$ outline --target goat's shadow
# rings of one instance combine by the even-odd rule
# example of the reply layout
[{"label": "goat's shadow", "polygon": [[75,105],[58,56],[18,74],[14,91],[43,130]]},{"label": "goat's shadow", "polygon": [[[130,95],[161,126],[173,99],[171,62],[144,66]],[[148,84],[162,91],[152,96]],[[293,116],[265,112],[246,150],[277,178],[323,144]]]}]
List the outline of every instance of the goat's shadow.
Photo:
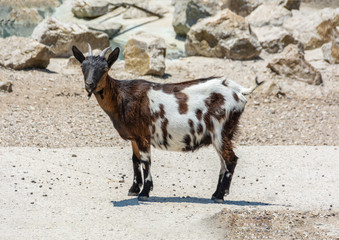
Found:
[{"label": "goat's shadow", "polygon": [[[146,205],[152,203],[185,203],[206,204],[217,204],[212,200],[207,198],[187,197],[151,197],[146,201],[140,201],[136,198],[127,199],[119,201],[111,201],[114,207],[124,207],[131,206]],[[225,205],[247,206],[272,206],[277,204],[266,203],[262,202],[242,201],[230,201],[226,200],[223,202],[218,204]]]}]

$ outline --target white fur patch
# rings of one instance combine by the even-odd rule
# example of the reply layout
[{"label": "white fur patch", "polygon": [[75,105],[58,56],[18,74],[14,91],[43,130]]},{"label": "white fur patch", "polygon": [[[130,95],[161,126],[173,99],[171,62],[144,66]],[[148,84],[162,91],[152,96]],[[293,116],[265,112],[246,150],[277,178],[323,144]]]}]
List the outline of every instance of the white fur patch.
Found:
[{"label": "white fur patch", "polygon": [[[241,93],[242,87],[235,83],[223,77],[210,80],[184,88],[181,92],[188,96],[187,105],[189,110],[184,114],[179,114],[179,105],[174,94],[169,94],[162,91],[162,89],[158,90],[150,89],[148,93],[148,97],[150,101],[150,108],[152,116],[155,112],[160,112],[160,104],[162,104],[165,112],[163,119],[159,117],[154,124],[155,126],[155,132],[152,136],[151,142],[156,148],[165,149],[173,151],[182,151],[186,146],[183,140],[186,135],[190,136],[191,141],[190,145],[193,147],[193,138],[199,143],[206,133],[207,134],[211,135],[213,144],[216,148],[220,149],[222,142],[221,133],[225,122],[226,122],[231,111],[243,112],[246,103],[246,99]],[[224,104],[220,110],[225,110],[226,115],[225,118],[219,121],[211,116],[214,127],[214,131],[210,133],[207,130],[203,117],[207,110],[205,100],[210,97],[212,93],[220,93],[224,98]],[[163,136],[162,124],[165,120],[166,119],[169,121],[166,127],[167,133],[167,146],[165,146],[165,140]],[[196,115],[198,109],[202,111],[202,119],[199,121]],[[195,133],[193,137],[189,123],[190,119],[193,123]],[[199,124],[201,124],[203,128],[203,134],[197,134]],[[235,92],[239,98],[237,102],[233,95]],[[223,85],[223,81],[227,86]]]}]

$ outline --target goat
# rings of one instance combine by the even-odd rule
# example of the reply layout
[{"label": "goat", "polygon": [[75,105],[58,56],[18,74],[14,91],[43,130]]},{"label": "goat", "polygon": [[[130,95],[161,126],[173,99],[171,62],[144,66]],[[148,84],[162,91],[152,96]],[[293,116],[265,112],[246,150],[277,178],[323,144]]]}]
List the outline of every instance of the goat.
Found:
[{"label": "goat", "polygon": [[232,139],[237,129],[238,123],[247,101],[245,97],[254,91],[256,87],[260,85],[256,77],[255,84],[252,88],[244,88],[236,83],[224,77],[212,77],[197,79],[185,82],[165,84],[156,83],[143,80],[115,80],[107,74],[109,70],[118,57],[120,49],[116,48],[111,52],[106,60],[105,56],[110,47],[104,49],[99,56],[93,56],[90,44],[87,58],[76,46],[72,47],[73,54],[80,63],[84,77],[85,86],[89,99],[93,93],[99,104],[111,119],[116,130],[123,139],[131,141],[133,153],[132,157],[134,173],[133,183],[128,193],[129,196],[138,196],[138,200],[145,201],[149,199],[149,192],[154,188],[151,173],[151,145],[156,148],[173,151],[193,151],[201,147],[212,144],[220,157],[221,165],[217,187],[211,198],[218,203],[224,201],[224,195],[228,194],[232,178],[238,159],[233,150]]}]

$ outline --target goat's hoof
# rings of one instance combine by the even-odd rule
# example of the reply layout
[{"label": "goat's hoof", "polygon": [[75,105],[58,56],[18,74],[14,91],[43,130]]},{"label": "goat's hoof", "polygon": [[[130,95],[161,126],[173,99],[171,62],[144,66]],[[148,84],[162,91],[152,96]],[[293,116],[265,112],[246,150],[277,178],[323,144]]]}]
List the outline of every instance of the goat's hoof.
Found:
[{"label": "goat's hoof", "polygon": [[147,201],[149,197],[147,196],[138,196],[138,201]]},{"label": "goat's hoof", "polygon": [[212,195],[211,200],[215,200],[216,198],[216,196],[214,195]]},{"label": "goat's hoof", "polygon": [[224,199],[220,199],[215,198],[211,200],[214,200],[215,203],[223,203],[224,201]]},{"label": "goat's hoof", "polygon": [[138,193],[129,191],[128,194],[128,196],[138,196]]}]

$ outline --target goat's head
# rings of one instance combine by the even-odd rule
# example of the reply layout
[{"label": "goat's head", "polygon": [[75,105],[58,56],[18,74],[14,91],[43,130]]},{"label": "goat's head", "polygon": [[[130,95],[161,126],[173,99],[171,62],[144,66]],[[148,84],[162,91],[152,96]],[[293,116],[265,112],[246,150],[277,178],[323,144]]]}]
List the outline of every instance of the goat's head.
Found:
[{"label": "goat's head", "polygon": [[101,54],[97,56],[93,56],[92,50],[90,45],[88,43],[89,50],[87,58],[83,54],[76,46],[73,46],[72,49],[74,57],[81,63],[81,66],[84,77],[85,84],[85,88],[88,93],[88,97],[90,97],[92,93],[98,92],[102,89],[102,85],[101,81],[106,75],[113,64],[117,60],[120,51],[119,48],[115,48],[109,55],[106,61],[105,55],[110,48],[110,47],[105,48],[101,53]]}]

